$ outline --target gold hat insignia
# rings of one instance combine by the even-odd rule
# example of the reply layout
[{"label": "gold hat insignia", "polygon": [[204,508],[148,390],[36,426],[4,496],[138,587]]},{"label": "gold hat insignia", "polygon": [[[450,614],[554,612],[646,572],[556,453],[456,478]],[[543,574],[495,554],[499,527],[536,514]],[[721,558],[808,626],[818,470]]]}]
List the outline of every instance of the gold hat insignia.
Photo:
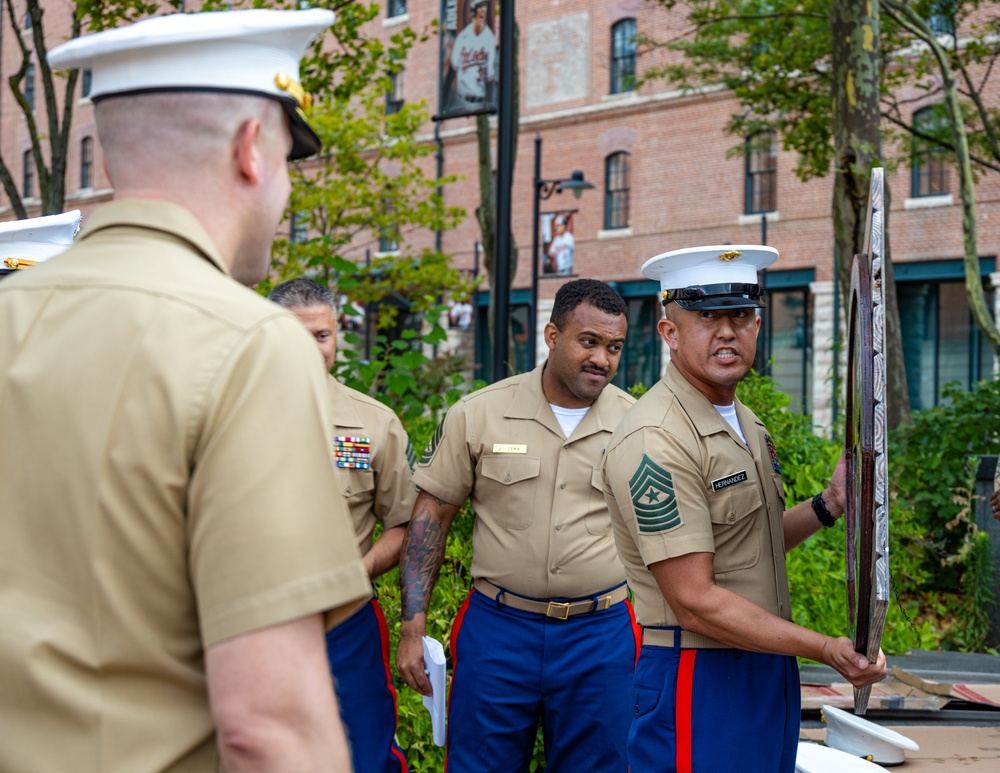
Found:
[{"label": "gold hat insignia", "polygon": [[287,93],[294,99],[300,110],[310,109],[312,102],[312,96],[304,90],[300,83],[284,73],[278,73],[275,77],[274,81],[277,88]]},{"label": "gold hat insignia", "polygon": [[35,265],[37,261],[23,259],[19,259],[14,257],[9,257],[4,259],[3,264],[7,269],[22,269],[29,266]]},{"label": "gold hat insignia", "polygon": [[718,259],[724,261],[731,261],[741,256],[743,254],[739,251],[734,250],[732,251],[728,251],[723,253],[718,256]]}]

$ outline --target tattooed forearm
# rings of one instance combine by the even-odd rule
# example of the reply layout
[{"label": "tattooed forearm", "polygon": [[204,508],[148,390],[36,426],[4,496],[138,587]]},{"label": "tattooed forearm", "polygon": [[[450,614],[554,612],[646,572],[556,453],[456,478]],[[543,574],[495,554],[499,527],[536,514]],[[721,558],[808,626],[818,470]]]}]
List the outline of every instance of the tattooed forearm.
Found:
[{"label": "tattooed forearm", "polygon": [[452,519],[458,508],[422,491],[418,498],[401,550],[400,570],[402,621],[414,620],[415,615],[427,613],[431,595],[444,559],[446,537]]}]

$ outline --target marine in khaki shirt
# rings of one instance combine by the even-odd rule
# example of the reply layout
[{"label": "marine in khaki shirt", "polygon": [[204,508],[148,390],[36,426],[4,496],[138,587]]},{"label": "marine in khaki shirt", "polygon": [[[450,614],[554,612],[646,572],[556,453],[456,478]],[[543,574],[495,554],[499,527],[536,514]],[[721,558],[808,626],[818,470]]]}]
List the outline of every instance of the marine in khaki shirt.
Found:
[{"label": "marine in khaki shirt", "polygon": [[547,362],[532,372],[509,378],[463,398],[448,413],[413,473],[420,492],[402,556],[403,623],[397,661],[404,679],[417,690],[429,694],[420,647],[431,590],[443,557],[444,535],[467,496],[475,512],[472,568],[473,588],[453,629],[451,647],[454,669],[449,708],[448,761],[451,772],[527,770],[538,723],[543,723],[548,771],[623,771],[628,715],[628,686],[636,651],[632,612],[614,546],[599,477],[600,458],[612,430],[634,400],[611,385],[626,333],[626,305],[615,291],[596,280],[575,280],[560,288],[544,336],[550,351]]},{"label": "marine in khaki shirt", "polygon": [[[329,12],[235,11],[223,14],[172,15],[75,40],[49,54],[54,67],[93,66],[96,121],[117,201],[98,210],[69,251],[0,283],[0,460],[9,474],[0,492],[0,771],[243,771],[251,758],[257,770],[346,768],[350,762],[323,654],[324,612],[331,624],[341,621],[371,593],[329,459],[327,393],[314,347],[296,319],[236,282],[262,279],[288,190],[286,156],[307,153],[294,139],[286,99],[276,91],[274,66],[295,78],[302,49],[332,20]],[[181,92],[161,92],[162,80],[183,72],[196,79]],[[241,81],[240,95],[217,93],[231,87],[234,71]]]},{"label": "marine in khaki shirt", "polygon": [[778,253],[769,247],[722,246],[673,251],[646,261],[643,274],[660,281],[666,314],[656,329],[672,351],[665,377],[636,403],[610,439],[602,468],[616,541],[636,602],[643,643],[635,672],[628,760],[631,773],[677,771],[787,773],[794,771],[799,727],[799,684],[795,655],[829,664],[858,687],[885,678],[885,658],[871,665],[846,637],[827,637],[792,623],[784,554],[825,525],[831,526],[844,509],[844,463],[837,464],[830,486],[811,503],[807,501],[786,510],[778,449],[760,421],[735,398],[736,388],[753,363],[764,293],[757,281],[757,271],[773,262]]},{"label": "marine in khaki shirt", "polygon": [[[370,397],[345,386],[328,373],[327,382],[331,415],[330,444],[339,489],[348,503],[354,530],[367,572],[372,580],[395,567],[417,492],[412,483],[413,448],[398,417],[389,407]],[[404,755],[395,740],[397,707],[389,659],[390,643],[385,618],[376,597],[364,609],[327,633],[327,653],[339,701],[344,710],[342,716],[350,741],[354,773],[385,773],[408,770]],[[267,297],[292,312],[312,335],[325,368],[329,371],[335,364],[337,345],[336,302],[332,292],[311,279],[300,277],[277,284]],[[377,540],[372,540],[377,523],[383,529]]]}]

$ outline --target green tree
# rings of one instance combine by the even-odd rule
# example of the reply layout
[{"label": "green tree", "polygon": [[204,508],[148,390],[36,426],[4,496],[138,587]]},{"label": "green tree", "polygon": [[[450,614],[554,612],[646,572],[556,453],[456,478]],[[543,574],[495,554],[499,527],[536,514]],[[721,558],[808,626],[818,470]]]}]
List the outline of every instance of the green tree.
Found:
[{"label": "green tree", "polygon": [[[935,61],[927,46],[914,48],[915,34],[894,21],[879,19],[879,4],[847,0],[694,0],[685,4],[692,27],[686,34],[669,41],[645,40],[644,46],[684,54],[646,71],[645,78],[662,77],[689,89],[721,84],[734,95],[740,106],[725,128],[740,138],[769,130],[779,132],[785,149],[798,152],[796,172],[802,181],[835,172],[834,222],[842,289],[848,292],[851,255],[861,252],[870,170],[873,165],[898,162],[884,157],[878,117],[892,121],[904,133],[915,129],[893,98],[901,85],[922,83]],[[952,48],[962,52],[964,93],[969,106],[965,106],[971,146],[981,149],[980,163],[995,146],[997,112],[982,95],[987,92],[997,47],[990,37],[998,25],[993,19],[971,28],[971,38]],[[906,422],[908,412],[895,289],[890,275],[887,287],[891,426]],[[906,4],[909,11],[925,19],[946,7],[955,23],[979,12],[981,2],[953,3],[926,0]],[[657,0],[667,9],[680,6],[675,0]],[[970,307],[979,309],[975,291],[970,288]],[[979,283],[978,266],[966,286]],[[979,81],[968,67],[978,64]],[[732,152],[742,152],[742,142]],[[948,137],[954,147],[953,132]]]},{"label": "green tree", "polygon": [[[988,309],[979,273],[976,222],[975,177],[977,169],[1000,171],[1000,143],[996,137],[1000,124],[1000,111],[984,102],[983,92],[1000,52],[994,40],[979,36],[960,42],[957,35],[939,35],[935,28],[939,22],[955,31],[954,5],[950,2],[931,2],[926,19],[910,5],[899,0],[884,0],[885,14],[923,45],[914,46],[905,67],[893,67],[887,79],[898,79],[901,84],[914,82],[914,69],[922,74],[916,81],[924,90],[940,99],[946,121],[937,125],[946,130],[930,136],[909,122],[902,121],[903,110],[896,95],[900,90],[892,88],[887,91],[888,117],[907,132],[953,153],[959,175],[959,189],[963,210],[963,246],[967,295],[975,322],[1000,357],[1000,332]],[[983,21],[983,35],[995,35],[1000,25],[1000,14]],[[978,82],[972,71],[974,67],[987,76]],[[974,11],[979,11],[980,2],[966,4]],[[972,143],[979,148],[978,158],[973,158]],[[938,80],[927,77],[936,69]]]},{"label": "green tree", "polygon": [[[79,0],[71,5],[73,12],[70,29],[47,30],[44,10],[40,0],[25,0],[24,4],[7,1],[0,23],[9,23],[13,33],[6,38],[17,45],[19,67],[7,77],[7,84],[24,120],[31,143],[30,151],[43,215],[61,213],[64,208],[68,149],[79,71],[53,72],[46,59],[49,40],[78,38],[84,31],[95,32],[146,16],[161,8],[159,3],[140,0]],[[22,193],[18,188],[12,169],[18,168],[20,160],[0,156],[0,182],[18,220],[28,217]],[[39,92],[39,84],[42,100],[30,96]],[[180,5],[180,0],[172,0],[171,5]]]},{"label": "green tree", "polygon": [[425,103],[389,103],[396,77],[401,77],[410,48],[425,37],[403,26],[386,41],[367,32],[379,13],[379,5],[343,1],[314,3],[334,9],[337,17],[328,34],[319,39],[302,63],[301,84],[315,98],[309,117],[324,145],[319,156],[294,164],[288,215],[291,231],[275,241],[273,268],[277,281],[308,273],[366,308],[366,336],[347,336],[354,349],[343,352],[341,377],[350,385],[413,411],[443,408],[447,396],[427,388],[439,378],[453,385],[465,362],[446,355],[432,363],[421,351],[420,344],[436,346],[446,339],[437,321],[444,310],[440,303],[442,291],[466,294],[472,289],[469,280],[450,266],[449,256],[433,248],[414,249],[406,237],[422,231],[441,231],[455,226],[466,215],[462,207],[446,207],[441,189],[456,178],[437,179],[424,171],[434,147],[417,136],[430,117]]}]

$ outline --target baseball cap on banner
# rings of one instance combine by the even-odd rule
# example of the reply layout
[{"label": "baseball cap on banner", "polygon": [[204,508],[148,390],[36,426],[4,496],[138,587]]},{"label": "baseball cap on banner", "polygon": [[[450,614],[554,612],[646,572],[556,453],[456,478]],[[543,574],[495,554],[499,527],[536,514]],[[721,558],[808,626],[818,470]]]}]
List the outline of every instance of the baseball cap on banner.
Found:
[{"label": "baseball cap on banner", "polygon": [[765,306],[763,289],[759,283],[757,272],[772,264],[778,257],[777,249],[755,245],[715,245],[675,250],[658,255],[645,262],[642,267],[643,275],[660,283],[663,306],[672,301],[685,310],[717,310],[733,308],[753,308]]},{"label": "baseball cap on banner", "polygon": [[323,9],[293,11],[254,9],[219,12],[171,14],[143,20],[125,27],[107,30],[68,41],[47,53],[52,67],[90,69],[92,73],[90,97],[95,103],[108,97],[170,91],[211,91],[262,96],[280,101],[288,116],[293,142],[289,160],[301,159],[320,151],[320,140],[303,113],[311,104],[311,97],[299,83],[299,62],[310,42],[333,23],[334,13]]},{"label": "baseball cap on banner", "polygon": [[78,209],[65,213],[0,223],[0,275],[31,266],[61,253],[70,247],[81,222],[81,213]]}]

